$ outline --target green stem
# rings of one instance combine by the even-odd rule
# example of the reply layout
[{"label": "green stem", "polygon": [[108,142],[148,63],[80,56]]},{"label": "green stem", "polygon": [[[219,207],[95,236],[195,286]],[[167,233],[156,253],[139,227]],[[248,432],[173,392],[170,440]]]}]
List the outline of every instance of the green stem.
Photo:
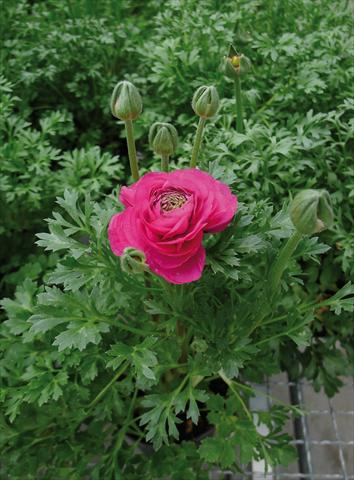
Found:
[{"label": "green stem", "polygon": [[232,380],[229,379],[221,369],[218,373],[221,378],[225,382],[236,397],[240,403],[248,419],[252,421],[252,415],[242,398],[234,387],[233,384]]},{"label": "green stem", "polygon": [[181,355],[178,361],[183,364],[187,362],[188,356],[189,346],[190,340],[190,336],[188,335],[188,331],[185,326],[180,320],[179,312],[183,313],[184,299],[185,287],[182,283],[182,285],[176,285],[176,288],[174,290],[174,298],[176,301],[174,308],[175,312],[179,314],[176,317],[176,336],[181,348]]},{"label": "green stem", "polygon": [[200,117],[199,122],[197,128],[196,134],[191,157],[190,166],[191,168],[195,168],[197,164],[199,150],[200,148],[203,132],[204,127],[206,120],[205,118]]},{"label": "green stem", "polygon": [[279,287],[280,281],[284,271],[285,270],[290,259],[295,250],[303,235],[296,230],[288,240],[284,247],[283,247],[274,263],[271,268],[269,275],[269,288],[270,296],[273,297]]},{"label": "green stem", "polygon": [[235,76],[235,89],[236,111],[236,129],[238,133],[243,133],[243,111],[242,102],[241,85],[241,81],[239,76]]},{"label": "green stem", "polygon": [[[108,321],[111,325],[116,326],[122,329],[141,336],[145,337],[148,335],[154,335],[157,333],[152,331],[141,329],[123,323],[125,320],[123,316],[119,314],[120,318],[124,321],[121,322],[117,321],[114,317],[114,319],[110,321],[108,319]],[[103,321],[107,321],[105,318]]]},{"label": "green stem", "polygon": [[297,231],[295,231],[281,250],[270,269],[268,277],[267,286],[262,293],[258,303],[258,307],[255,314],[255,318],[258,318],[256,322],[251,326],[247,334],[247,336],[251,335],[258,327],[262,325],[263,320],[267,315],[271,313],[271,309],[272,301],[279,287],[280,281],[283,274],[293,253],[302,237],[302,234]]},{"label": "green stem", "polygon": [[[329,307],[334,304],[330,300],[332,299],[328,299],[328,300],[319,303],[315,303],[300,305],[298,309],[299,313],[304,313],[310,310],[315,309],[316,309],[327,306]],[[269,325],[288,318],[288,314],[286,314],[274,318],[270,318],[270,319],[264,322],[262,322],[262,321],[264,317],[261,317],[261,321],[258,321],[250,330],[247,335],[249,336],[251,334],[260,326],[264,327],[265,326]]]},{"label": "green stem", "polygon": [[139,176],[138,165],[136,150],[134,138],[133,125],[132,120],[126,120],[125,123],[127,138],[128,153],[130,165],[132,176],[135,182],[139,180]]},{"label": "green stem", "polygon": [[291,411],[296,413],[297,414],[301,414],[302,412],[300,409],[295,406],[290,405],[273,396],[262,391],[238,382],[235,380],[233,380],[233,383],[239,387],[247,392],[251,393],[254,396],[256,393],[267,398],[275,403],[282,405],[287,408]]},{"label": "green stem", "polygon": [[169,156],[167,155],[161,155],[161,170],[165,172],[168,172],[169,168]]},{"label": "green stem", "polygon": [[272,341],[283,336],[286,336],[295,332],[303,327],[309,323],[307,318],[306,317],[305,321],[300,324],[293,327],[285,331],[283,331],[273,336],[262,340],[253,344],[254,348],[261,345]]},{"label": "green stem", "polygon": [[91,409],[96,405],[109,389],[125,371],[128,367],[130,363],[127,362],[123,364],[123,365],[109,382],[98,394],[94,399],[88,406],[89,407],[86,408]]},{"label": "green stem", "polygon": [[118,433],[116,442],[113,450],[112,457],[113,462],[115,462],[115,459],[121,447],[127,431],[130,424],[130,422],[136,400],[138,389],[136,386],[134,393],[132,400],[131,400],[126,418],[128,422],[122,427]]},{"label": "green stem", "polygon": [[190,375],[188,373],[181,382],[179,386],[175,389],[171,398],[168,404],[168,408],[170,408],[173,403],[173,402],[178,395],[184,387],[188,380]]}]

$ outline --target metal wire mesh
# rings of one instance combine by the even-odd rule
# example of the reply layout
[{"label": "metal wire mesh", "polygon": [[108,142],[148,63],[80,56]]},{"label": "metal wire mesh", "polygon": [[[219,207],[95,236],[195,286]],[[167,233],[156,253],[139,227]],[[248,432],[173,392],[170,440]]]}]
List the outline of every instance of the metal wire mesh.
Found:
[{"label": "metal wire mesh", "polygon": [[[287,403],[296,403],[306,414],[293,419],[286,429],[295,439],[291,442],[297,449],[298,455],[298,461],[288,467],[279,467],[265,474],[262,462],[253,463],[251,468],[242,475],[231,472],[222,472],[222,476],[213,474],[210,479],[241,480],[281,480],[285,479],[312,480],[354,480],[354,386],[352,378],[346,379],[340,393],[331,399],[323,393],[315,393],[311,382],[290,382],[283,378],[273,378],[269,380],[262,386],[257,385],[257,390],[262,390],[267,395],[262,395],[264,409],[270,409],[273,397]],[[255,409],[262,408],[262,399]]]},{"label": "metal wire mesh", "polygon": [[[354,388],[352,379],[347,379],[340,394],[347,408],[350,404],[350,409],[340,409],[335,407],[335,399],[330,399],[322,393],[315,393],[310,382],[291,382],[271,379],[267,383],[267,390],[270,395],[276,389],[285,389],[289,391],[290,401],[294,390],[297,395],[296,399],[299,406],[307,414],[293,420],[293,433],[296,437],[291,443],[297,447],[298,453],[298,465],[289,469],[277,468],[268,479],[272,480],[289,479],[314,480],[318,479],[329,480],[335,479],[354,480]],[[339,426],[338,417],[343,416],[347,421],[341,421],[341,429]],[[258,472],[258,478],[266,478],[264,472]],[[271,397],[267,395],[268,403],[268,409],[271,405]],[[257,480],[257,472],[253,472],[253,479]],[[300,423],[300,428],[296,430],[296,422]],[[320,408],[312,408],[320,404]],[[325,433],[328,437],[324,437]]]}]

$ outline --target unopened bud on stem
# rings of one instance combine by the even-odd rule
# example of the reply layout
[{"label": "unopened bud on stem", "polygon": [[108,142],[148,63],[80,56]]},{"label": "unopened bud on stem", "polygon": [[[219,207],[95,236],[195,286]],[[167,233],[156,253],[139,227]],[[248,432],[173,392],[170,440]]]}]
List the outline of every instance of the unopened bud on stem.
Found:
[{"label": "unopened bud on stem", "polygon": [[123,254],[120,258],[121,267],[124,272],[130,274],[139,274],[144,272],[148,270],[148,266],[146,263],[146,258],[143,252],[132,247],[128,247],[124,249]]},{"label": "unopened bud on stem", "polygon": [[219,96],[215,86],[200,86],[193,96],[192,103],[192,107],[195,113],[200,117],[198,124],[191,157],[190,166],[194,169],[197,165],[198,155],[202,139],[204,126],[207,119],[208,119],[215,115],[219,107]]},{"label": "unopened bud on stem", "polygon": [[192,107],[195,113],[199,116],[204,119],[208,119],[215,115],[219,107],[219,96],[217,91],[214,86],[202,86],[197,89],[194,95],[192,101]]},{"label": "unopened bud on stem", "polygon": [[333,213],[331,201],[329,193],[325,190],[317,190],[309,189],[300,192],[295,197],[290,208],[290,217],[295,227],[300,233],[309,235],[317,233],[330,227],[333,223]]},{"label": "unopened bud on stem", "polygon": [[124,121],[130,120],[134,120],[141,114],[142,110],[142,100],[138,90],[132,83],[124,80],[117,83],[112,95],[110,105],[112,114],[117,118]]},{"label": "unopened bud on stem", "polygon": [[139,170],[134,137],[133,122],[140,114],[142,110],[142,102],[140,94],[134,85],[127,81],[119,81],[114,90],[111,99],[110,105],[112,114],[117,118],[124,121],[126,130],[128,153],[131,172],[134,181],[139,181]]},{"label": "unopened bud on stem", "polygon": [[156,122],[151,127],[149,133],[149,143],[151,147],[157,155],[166,156],[172,155],[175,151],[177,146],[178,140],[178,136],[177,131],[174,126],[168,123],[164,123]]},{"label": "unopened bud on stem", "polygon": [[244,55],[237,52],[235,48],[231,44],[228,56],[224,57],[223,64],[223,70],[226,75],[233,80],[237,77],[243,76],[245,74],[249,71],[251,67],[251,63],[249,59]]}]

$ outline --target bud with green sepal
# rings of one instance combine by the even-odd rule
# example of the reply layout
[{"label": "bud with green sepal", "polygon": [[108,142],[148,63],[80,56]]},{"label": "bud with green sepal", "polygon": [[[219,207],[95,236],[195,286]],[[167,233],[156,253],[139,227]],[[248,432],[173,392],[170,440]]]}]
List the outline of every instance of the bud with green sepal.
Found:
[{"label": "bud with green sepal", "polygon": [[124,80],[117,83],[116,87],[114,88],[110,103],[112,115],[119,119],[124,121],[129,120],[134,120],[138,118],[142,111],[142,100],[139,92],[135,86],[130,82]]},{"label": "bud with green sepal", "polygon": [[169,157],[174,153],[177,147],[178,140],[178,136],[177,131],[174,126],[168,123],[164,123],[156,122],[151,127],[149,133],[149,142],[150,146],[156,154],[161,156],[161,166],[162,170],[167,172],[168,170]]},{"label": "bud with green sepal", "polygon": [[223,70],[226,75],[233,80],[238,77],[245,75],[249,71],[251,67],[251,63],[248,57],[242,54],[237,52],[237,50],[231,44],[230,47],[228,56],[224,57],[223,64]]},{"label": "bud with green sepal", "polygon": [[325,190],[317,190],[309,189],[301,192],[296,195],[290,207],[290,215],[292,222],[297,230],[303,234],[307,234],[309,235],[317,233],[330,227],[333,223],[333,212],[329,193]]},{"label": "bud with green sepal", "polygon": [[148,271],[148,266],[146,263],[146,258],[143,252],[132,247],[128,247],[124,249],[123,254],[120,258],[121,267],[124,272],[130,274],[140,274]]},{"label": "bud with green sepal", "polygon": [[333,222],[333,213],[330,196],[326,190],[304,190],[296,195],[290,207],[290,217],[296,229],[280,252],[270,270],[269,275],[269,291],[271,298],[275,293],[279,286],[282,275],[291,257],[303,236],[317,233],[331,226]]},{"label": "bud with green sepal", "polygon": [[216,114],[220,104],[218,92],[214,86],[200,86],[196,91],[193,96],[192,103],[192,107],[195,113],[199,116],[204,119],[210,118]]},{"label": "bud with green sepal", "polygon": [[207,350],[208,346],[206,341],[202,339],[195,339],[191,344],[191,348],[194,352],[199,353],[203,353]]},{"label": "bud with green sepal", "polygon": [[113,116],[125,122],[126,131],[127,137],[128,153],[131,171],[134,181],[139,180],[138,166],[132,121],[138,118],[142,111],[142,99],[136,87],[131,83],[127,81],[119,81],[114,90],[111,99],[110,105]]},{"label": "bud with green sepal", "polygon": [[193,111],[200,117],[198,124],[196,135],[193,147],[190,165],[193,169],[197,164],[198,154],[202,138],[204,128],[206,120],[210,118],[216,114],[220,104],[218,92],[214,86],[200,86],[193,95],[192,104]]},{"label": "bud with green sepal", "polygon": [[250,70],[251,66],[251,62],[245,55],[238,53],[236,49],[230,44],[229,54],[224,59],[222,65],[225,75],[232,79],[234,82],[235,91],[236,113],[236,125],[238,134],[243,132],[243,108],[242,103],[241,82],[240,77],[246,74]]}]

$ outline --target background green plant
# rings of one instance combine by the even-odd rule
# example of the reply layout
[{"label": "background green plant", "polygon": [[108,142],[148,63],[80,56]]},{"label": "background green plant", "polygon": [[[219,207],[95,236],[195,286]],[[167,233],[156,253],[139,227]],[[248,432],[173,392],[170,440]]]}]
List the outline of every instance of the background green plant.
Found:
[{"label": "background green plant", "polygon": [[[118,157],[107,152],[103,153],[98,146],[88,146],[84,148],[64,151],[58,148],[59,140],[73,129],[72,119],[69,113],[57,111],[44,115],[39,121],[38,129],[32,128],[30,123],[15,110],[21,99],[13,94],[13,85],[0,76],[0,107],[2,114],[0,126],[0,160],[1,164],[0,181],[0,210],[1,222],[0,226],[1,246],[0,253],[1,273],[8,274],[26,261],[26,256],[33,252],[35,233],[43,224],[43,220],[52,210],[56,196],[61,194],[66,185],[82,193],[89,191],[97,198],[112,188],[112,180],[121,178],[123,170]],[[9,291],[6,276],[2,281],[5,291]]]},{"label": "background green plant", "polygon": [[[201,406],[207,405],[209,422],[217,429],[214,435],[203,440],[198,448],[190,442],[192,460],[184,458],[184,445],[176,453],[182,465],[174,471],[180,475],[195,465],[203,476],[203,463],[239,470],[253,458],[264,459],[270,464],[286,463],[294,457],[288,436],[281,432],[290,407],[279,405],[266,414],[260,414],[260,420],[268,425],[269,433],[262,437],[257,431],[246,401],[253,390],[247,385],[281,369],[281,350],[284,338],[301,347],[307,347],[311,340],[310,326],[315,320],[318,306],[326,306],[331,319],[352,314],[354,303],[354,289],[349,283],[321,305],[300,286],[303,273],[297,260],[314,257],[329,248],[314,238],[303,238],[283,281],[286,290],[279,291],[273,304],[262,305],[263,290],[267,284],[266,273],[280,245],[294,230],[283,210],[274,215],[273,210],[265,201],[241,207],[232,226],[221,234],[206,238],[209,265],[201,281],[184,287],[171,285],[152,275],[146,285],[144,274],[134,278],[121,271],[119,260],[110,250],[106,232],[109,219],[120,206],[114,198],[97,204],[88,197],[81,203],[77,194],[68,190],[58,200],[58,209],[49,221],[49,233],[38,234],[38,244],[54,254],[61,251],[61,258],[48,266],[44,281],[37,282],[27,278],[17,287],[14,299],[4,299],[2,303],[8,317],[3,326],[1,340],[3,355],[0,366],[5,383],[1,391],[4,410],[2,421],[2,443],[7,455],[2,467],[4,477],[14,478],[26,471],[51,478],[61,476],[111,478],[127,470],[133,478],[141,478],[139,457],[129,463],[140,440],[152,441],[155,451],[179,438],[178,427],[181,411],[197,425]],[[155,463],[160,456],[151,452],[149,462],[141,470],[154,479],[170,470]],[[210,382],[219,376],[229,388],[226,398],[211,392]],[[184,336],[175,336],[180,324],[185,330]],[[294,283],[299,285],[300,291],[289,287]],[[90,238],[88,243],[79,239]]]},{"label": "background green plant", "polygon": [[[194,334],[199,352],[210,376],[222,366],[232,378],[261,381],[263,376],[286,368],[294,376],[306,376],[330,395],[340,387],[340,375],[350,373],[354,361],[352,304],[348,282],[353,280],[353,210],[354,204],[352,62],[351,22],[347,2],[323,0],[317,4],[310,0],[184,1],[123,1],[36,2],[11,0],[3,3],[1,19],[0,146],[1,288],[4,299],[1,328],[0,395],[6,409],[1,419],[0,437],[8,459],[1,466],[4,478],[62,478],[82,478],[90,464],[92,478],[105,478],[122,467],[120,456],[130,461],[125,478],[170,475],[180,478],[207,478],[200,462],[203,457],[227,467],[234,460],[216,436],[199,449],[192,443],[164,446],[148,460],[130,457],[134,449],[121,442],[124,434],[141,427],[120,430],[136,385],[149,389],[165,371],[159,366],[175,364],[179,353],[171,340],[175,320],[166,321],[166,340],[160,339],[160,329],[150,332],[156,343],[144,344],[135,329],[143,328],[151,314],[168,316],[172,305],[158,302],[160,287],[141,301],[146,287],[122,274],[104,239],[108,216],[119,207],[108,193],[129,179],[123,124],[116,122],[109,113],[109,97],[115,83],[123,78],[133,81],[143,95],[144,113],[134,124],[141,170],[159,169],[159,159],[154,157],[147,144],[148,127],[155,121],[170,121],[177,127],[181,139],[175,162],[180,166],[188,166],[197,121],[189,102],[198,86],[215,84],[223,101],[218,115],[206,127],[200,158],[202,167],[232,186],[254,220],[231,241],[227,236],[208,240],[208,270],[195,295],[200,305],[206,304],[205,313],[188,312]],[[290,232],[285,213],[275,215],[299,189],[326,188],[334,201],[335,225],[320,237],[327,247],[313,239],[303,243],[284,281],[289,290],[277,307],[277,317],[283,317],[297,298],[290,316],[255,332],[251,342],[260,342],[279,329],[296,332],[264,345],[253,359],[247,345],[230,347],[220,342],[234,334],[220,305],[233,283],[232,300],[247,303],[250,282],[261,281],[267,265],[264,255],[271,257]],[[235,109],[232,83],[221,75],[220,64],[231,42],[252,60],[253,68],[242,80],[246,123],[243,135],[235,132]],[[121,342],[137,349],[129,358],[129,374],[114,384],[90,413],[85,408],[113,376],[112,363],[120,354]],[[45,230],[44,219],[51,215],[57,197],[62,198],[66,188],[71,189],[59,204],[61,215],[70,204],[73,228],[61,223],[60,216],[50,223],[51,235],[40,240],[54,252],[46,255],[34,245],[34,233]],[[228,431],[233,413],[225,400],[209,398],[208,405],[222,431]],[[255,456],[260,446],[256,435],[243,442]],[[297,302],[315,305],[308,317],[297,310]],[[244,431],[251,428],[236,401]],[[286,461],[287,449],[282,455],[272,451],[272,459]],[[83,196],[87,194],[99,203],[83,205]],[[325,303],[332,294],[339,294],[338,303]],[[195,389],[201,399],[208,382]],[[187,395],[182,398],[189,409],[193,403]],[[114,312],[124,315],[119,326]],[[180,392],[188,395],[188,381]],[[213,305],[206,297],[213,290]],[[173,457],[174,471],[168,470]]]}]

